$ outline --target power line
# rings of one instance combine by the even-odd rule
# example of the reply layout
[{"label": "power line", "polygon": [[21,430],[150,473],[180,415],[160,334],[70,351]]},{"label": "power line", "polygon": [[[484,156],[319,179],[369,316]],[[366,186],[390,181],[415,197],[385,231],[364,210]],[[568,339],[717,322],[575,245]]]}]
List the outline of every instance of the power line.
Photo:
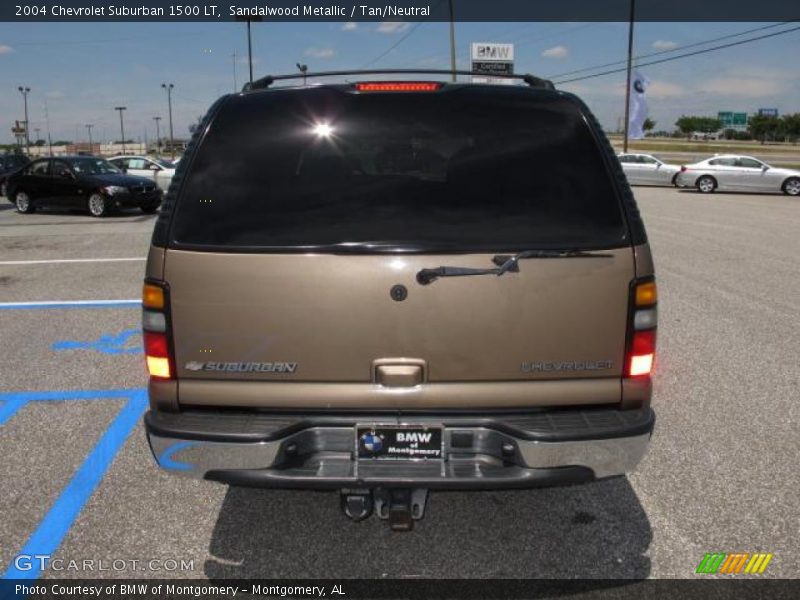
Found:
[{"label": "power line", "polygon": [[[649,62],[640,63],[636,66],[640,67],[658,64],[680,59],[686,57],[698,55],[722,49],[741,45],[760,40],[778,36],[800,30],[800,26],[794,28],[743,40],[738,41],[709,48]],[[559,85],[598,77],[625,71],[626,67],[623,67],[602,72],[570,79],[564,80],[557,82]]]},{"label": "power line", "polygon": [[404,41],[412,34],[425,22],[421,21],[412,26],[409,31],[386,50],[375,58],[369,61],[360,67],[362,69],[366,68],[377,62],[387,55]]},{"label": "power line", "polygon": [[[404,35],[382,53],[375,58],[369,61],[360,67],[360,69],[364,69],[379,61],[412,35],[417,29],[427,21],[427,18],[417,23]],[[435,5],[431,11],[431,15],[436,11],[443,0],[439,0],[439,2]]]},{"label": "power line", "polygon": [[[796,21],[788,21],[769,25],[755,28],[707,40],[660,51],[636,56],[634,60],[671,53],[699,46],[705,45],[733,37],[737,37],[751,33],[784,25],[795,22]],[[547,77],[550,79],[555,79],[571,75],[599,69],[627,62],[624,59],[591,67],[587,67],[554,75]]]}]

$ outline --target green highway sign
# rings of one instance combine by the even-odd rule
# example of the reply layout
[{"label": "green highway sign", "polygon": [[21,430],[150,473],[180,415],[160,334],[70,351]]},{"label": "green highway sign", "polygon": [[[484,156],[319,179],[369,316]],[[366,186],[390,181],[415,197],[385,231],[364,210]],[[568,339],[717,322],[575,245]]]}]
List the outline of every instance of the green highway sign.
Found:
[{"label": "green highway sign", "polygon": [[743,112],[718,112],[718,120],[722,123],[722,129],[734,127],[745,127],[747,124],[747,113]]}]

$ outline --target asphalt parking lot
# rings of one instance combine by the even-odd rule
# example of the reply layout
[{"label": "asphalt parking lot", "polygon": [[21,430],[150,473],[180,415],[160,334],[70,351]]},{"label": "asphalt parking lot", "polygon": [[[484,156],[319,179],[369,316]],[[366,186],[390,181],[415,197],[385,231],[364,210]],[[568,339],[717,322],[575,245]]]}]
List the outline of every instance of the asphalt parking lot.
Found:
[{"label": "asphalt parking lot", "polygon": [[775,553],[763,577],[796,577],[800,568],[798,442],[800,438],[800,363],[796,346],[800,336],[798,258],[800,254],[800,201],[785,196],[730,194],[701,195],[691,191],[640,187],[635,190],[652,244],[660,288],[659,348],[654,401],[658,419],[650,451],[634,475],[584,486],[530,491],[433,494],[425,517],[411,534],[396,534],[377,518],[354,524],[341,514],[336,493],[236,489],[168,476],[154,466],[141,425],[146,377],[140,350],[138,298],[153,218],[134,212],[98,221],[86,215],[51,212],[22,215],[0,199],[0,332],[4,357],[0,364],[0,557],[6,576],[87,577],[86,571],[15,571],[12,561],[17,554],[49,554],[65,560],[127,561],[125,568],[96,574],[105,577],[159,577],[166,573],[134,567],[131,560],[188,561],[191,567],[168,572],[171,577],[673,577],[689,579],[706,551]]}]

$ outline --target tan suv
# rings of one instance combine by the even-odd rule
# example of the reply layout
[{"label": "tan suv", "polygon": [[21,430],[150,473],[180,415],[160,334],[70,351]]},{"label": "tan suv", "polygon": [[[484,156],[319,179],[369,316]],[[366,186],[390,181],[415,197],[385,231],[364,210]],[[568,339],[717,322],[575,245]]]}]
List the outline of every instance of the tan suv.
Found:
[{"label": "tan suv", "polygon": [[274,78],[259,80],[248,90],[221,98],[210,110],[180,164],[155,228],[144,287],[143,322],[151,401],[144,425],[158,465],[173,472],[236,485],[340,490],[344,513],[357,520],[376,512],[396,529],[408,529],[423,515],[428,490],[521,488],[589,481],[630,472],[644,455],[655,421],[650,404],[657,315],[653,264],[644,228],[621,168],[597,122],[579,99],[535,77],[525,76],[526,86],[410,81],[380,81],[268,89]]}]

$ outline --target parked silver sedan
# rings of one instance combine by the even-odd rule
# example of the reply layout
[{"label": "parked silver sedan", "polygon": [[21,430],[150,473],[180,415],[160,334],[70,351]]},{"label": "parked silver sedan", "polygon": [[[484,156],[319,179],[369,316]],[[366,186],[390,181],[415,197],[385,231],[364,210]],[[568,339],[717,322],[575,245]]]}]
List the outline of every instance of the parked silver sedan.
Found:
[{"label": "parked silver sedan", "polygon": [[175,173],[176,166],[170,161],[166,159],[144,156],[116,156],[109,159],[110,162],[130,175],[136,175],[150,178],[155,181],[158,187],[165,191],[169,188],[171,180]]},{"label": "parked silver sedan", "polygon": [[656,157],[648,154],[630,153],[625,153],[617,155],[630,185],[674,185],[676,176],[680,170],[679,166],[665,163]]},{"label": "parked silver sedan", "polygon": [[753,157],[737,155],[718,155],[692,164],[682,166],[676,182],[679,187],[696,187],[701,193],[710,193],[714,191],[779,192],[792,196],[800,196],[800,171],[773,167]]}]

